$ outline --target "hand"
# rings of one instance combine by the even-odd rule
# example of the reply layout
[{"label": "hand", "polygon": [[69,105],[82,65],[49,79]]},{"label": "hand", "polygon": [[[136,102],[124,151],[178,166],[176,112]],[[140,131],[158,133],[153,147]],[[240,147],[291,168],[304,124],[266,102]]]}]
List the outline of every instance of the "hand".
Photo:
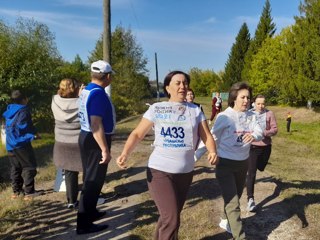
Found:
[{"label": "hand", "polygon": [[79,97],[82,91],[85,87],[84,83],[83,85],[82,83],[81,86],[80,85],[78,95]]},{"label": "hand", "polygon": [[126,169],[127,167],[125,163],[127,161],[127,157],[129,157],[125,154],[121,154],[117,159],[116,161],[118,165],[121,169]]},{"label": "hand", "polygon": [[34,136],[34,140],[36,140],[41,139],[41,137],[38,133]]},{"label": "hand", "polygon": [[112,157],[111,156],[109,152],[103,151],[102,152],[102,157],[100,162],[98,163],[101,164],[108,164],[110,161]]},{"label": "hand", "polygon": [[209,163],[212,165],[217,165],[219,161],[219,159],[216,153],[217,152],[209,152],[208,155],[207,160],[208,158]]},{"label": "hand", "polygon": [[249,133],[245,133],[242,138],[242,142],[245,143],[250,143],[254,141],[255,140],[253,136]]}]

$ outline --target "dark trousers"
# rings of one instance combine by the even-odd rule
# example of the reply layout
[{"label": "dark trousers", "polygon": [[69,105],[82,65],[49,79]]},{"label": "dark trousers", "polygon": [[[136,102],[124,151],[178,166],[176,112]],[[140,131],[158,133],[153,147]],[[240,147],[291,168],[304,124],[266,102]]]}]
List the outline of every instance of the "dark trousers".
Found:
[{"label": "dark trousers", "polygon": [[250,151],[250,155],[248,163],[248,171],[246,183],[247,191],[247,195],[248,199],[250,198],[254,198],[254,186],[256,179],[256,175],[257,169],[263,172],[267,164],[271,154],[271,145],[263,146],[257,146],[251,145]]},{"label": "dark trousers", "polygon": [[[27,143],[26,145],[21,148],[15,149],[11,152],[8,153],[8,157],[10,161],[11,167],[11,172],[10,172],[12,183],[13,192],[16,194],[24,193],[27,194],[31,194],[35,192],[34,181],[37,171],[36,172],[37,165],[33,148],[32,149],[31,143]],[[22,189],[24,184],[24,190]]]},{"label": "dark trousers", "polygon": [[154,239],[159,240],[178,240],[178,232],[180,225],[180,214],[183,208],[187,195],[189,189],[192,182],[193,176],[193,172],[188,173],[174,174],[168,173],[161,171],[149,168],[147,168],[147,179],[149,191],[157,207],[158,211],[160,215],[157,223],[156,230],[154,235]]},{"label": "dark trousers", "polygon": [[[93,137],[92,133],[85,132],[81,131],[79,137],[79,143],[84,176],[83,185],[81,193],[77,218],[77,228],[87,228],[91,226],[93,222],[93,218],[97,211],[96,206],[101,190],[103,186],[107,170],[108,164],[99,164],[102,157],[101,150],[99,146]],[[111,136],[107,135],[106,134],[106,139],[110,151],[111,143]]]},{"label": "dark trousers", "polygon": [[66,187],[66,194],[68,203],[73,204],[77,201],[78,193],[79,189],[78,184],[78,178],[79,172],[75,171],[64,170]]},{"label": "dark trousers", "polygon": [[234,239],[238,240],[245,239],[245,235],[242,224],[240,213],[241,213],[239,200],[240,200],[245,184],[246,177],[248,166],[248,160],[240,161],[232,160],[224,158],[220,158],[220,160],[216,168],[216,177],[220,186],[224,203],[224,213],[229,223],[232,233]]},{"label": "dark trousers", "polygon": [[291,122],[291,120],[287,120],[286,129],[287,127],[287,132],[290,132]]}]

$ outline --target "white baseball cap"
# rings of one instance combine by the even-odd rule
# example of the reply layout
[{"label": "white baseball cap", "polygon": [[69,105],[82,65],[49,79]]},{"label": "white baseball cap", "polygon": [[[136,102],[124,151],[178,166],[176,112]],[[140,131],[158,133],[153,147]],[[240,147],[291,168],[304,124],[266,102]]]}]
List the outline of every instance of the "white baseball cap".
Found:
[{"label": "white baseball cap", "polygon": [[100,73],[114,73],[114,71],[112,69],[111,65],[107,62],[102,60],[98,60],[98,61],[92,63],[91,66],[91,72]]}]

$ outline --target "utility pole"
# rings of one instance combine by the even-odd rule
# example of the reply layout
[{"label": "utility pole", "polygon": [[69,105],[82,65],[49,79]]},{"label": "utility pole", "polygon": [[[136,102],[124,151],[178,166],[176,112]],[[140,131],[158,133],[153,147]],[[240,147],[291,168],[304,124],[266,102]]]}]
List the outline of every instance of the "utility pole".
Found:
[{"label": "utility pole", "polygon": [[160,99],[159,84],[158,77],[158,70],[157,57],[157,53],[155,53],[155,62],[156,76],[157,91],[157,100],[159,103]]},{"label": "utility pole", "polygon": [[[104,0],[103,3],[103,8],[104,22],[103,41],[103,59],[111,64],[111,12],[110,1],[112,0]],[[111,85],[109,85],[105,90],[110,97],[111,97]]]}]

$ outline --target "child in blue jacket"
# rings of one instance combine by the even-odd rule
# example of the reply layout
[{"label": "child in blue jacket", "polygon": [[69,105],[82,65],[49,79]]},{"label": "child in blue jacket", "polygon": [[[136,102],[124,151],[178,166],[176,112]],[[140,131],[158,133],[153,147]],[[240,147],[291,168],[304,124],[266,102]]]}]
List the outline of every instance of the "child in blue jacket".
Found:
[{"label": "child in blue jacket", "polygon": [[36,175],[37,171],[36,172],[37,165],[33,148],[31,144],[31,141],[36,138],[35,129],[33,125],[30,112],[27,106],[28,100],[26,96],[18,90],[14,90],[11,95],[11,99],[12,103],[7,106],[7,110],[3,114],[6,124],[6,147],[11,166],[11,172],[10,172],[12,183],[13,192],[12,199],[19,197],[19,195],[24,195],[24,199],[28,200],[35,195],[34,179]]}]

